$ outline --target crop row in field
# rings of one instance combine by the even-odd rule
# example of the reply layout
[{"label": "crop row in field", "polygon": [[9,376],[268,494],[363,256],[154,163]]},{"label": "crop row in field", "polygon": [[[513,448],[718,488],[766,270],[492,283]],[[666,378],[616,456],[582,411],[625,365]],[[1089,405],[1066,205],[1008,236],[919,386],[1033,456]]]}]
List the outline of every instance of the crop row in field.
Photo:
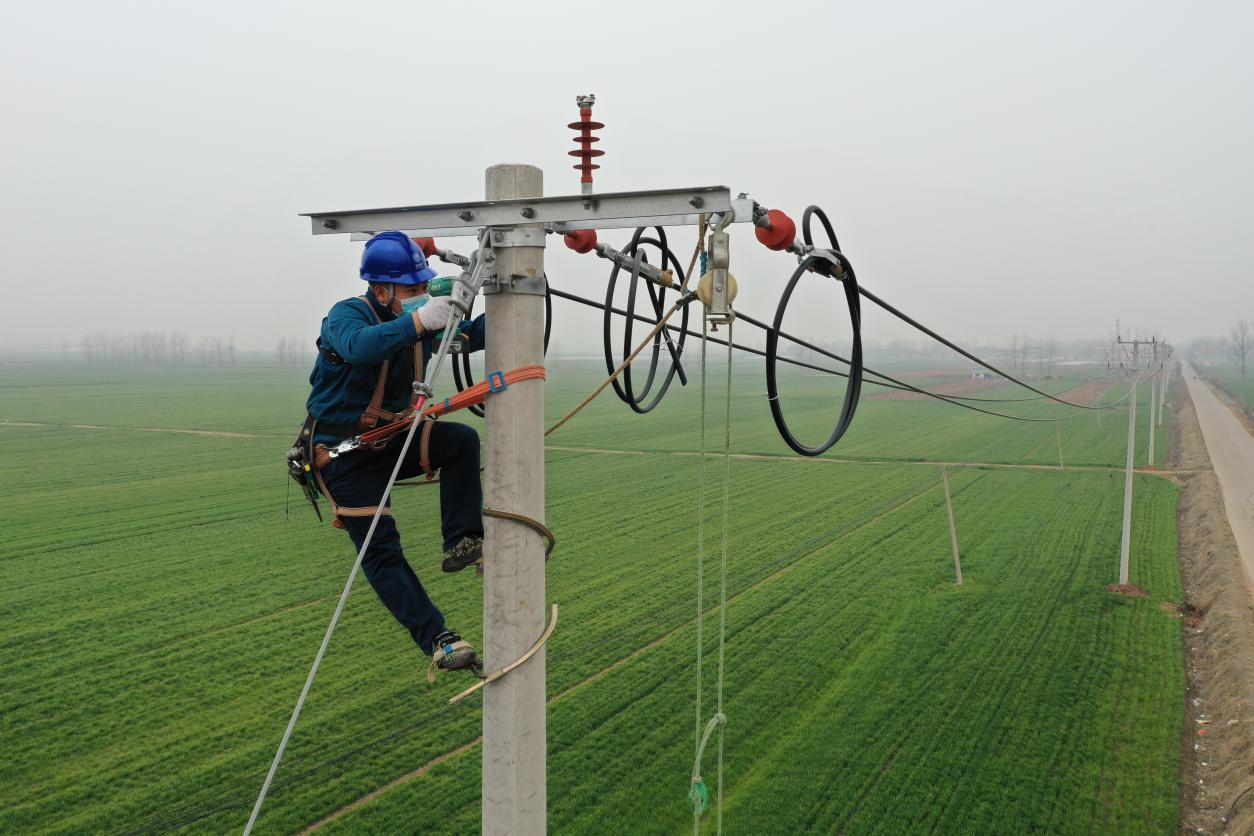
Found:
[{"label": "crop row in field", "polygon": [[[1117,548],[1117,531],[1102,530],[1119,500],[1105,476],[1050,477],[1087,512],[1060,505],[1042,509],[1024,475],[966,475],[958,500],[980,534],[964,548],[970,577],[964,589],[952,587],[944,550],[943,510],[936,492],[923,495],[815,550],[785,572],[735,598],[729,611],[726,822],[743,832],[1080,832],[1092,829],[1159,832],[1175,825],[1175,764],[1183,690],[1176,624],[1151,601],[1118,600],[1101,589],[1108,565],[1093,556]],[[642,832],[676,832],[690,819],[683,793],[692,758],[692,628],[685,625],[649,651],[613,670],[579,697],[556,702],[550,712],[550,828],[564,832],[597,832],[624,820]],[[330,831],[391,830],[407,824],[465,833],[478,825],[477,801],[457,789],[478,785],[478,750],[470,750],[342,817]],[[1172,534],[1168,525],[1139,533],[1139,570],[1160,599],[1180,594],[1171,568]],[[1154,511],[1172,505],[1174,490],[1154,482]],[[1015,509],[991,504],[1016,487],[1024,489]],[[1002,524],[978,527],[984,515]]]}]

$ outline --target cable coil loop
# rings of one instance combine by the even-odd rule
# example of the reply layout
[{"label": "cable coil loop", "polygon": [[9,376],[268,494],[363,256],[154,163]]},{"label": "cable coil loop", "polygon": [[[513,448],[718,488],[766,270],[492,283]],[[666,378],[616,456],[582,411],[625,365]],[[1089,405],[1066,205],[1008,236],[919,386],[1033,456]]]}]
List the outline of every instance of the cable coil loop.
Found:
[{"label": "cable coil loop", "polygon": [[[678,341],[672,341],[668,327],[661,328],[653,336],[648,371],[641,389],[637,392],[633,385],[630,365],[623,369],[620,377],[611,382],[618,397],[638,414],[648,413],[659,404],[677,373],[683,386],[688,382],[680,362],[685,342],[689,316],[688,307],[683,306]],[[665,299],[667,287],[656,286],[641,275],[640,264],[648,262],[644,247],[652,246],[660,252],[659,269],[671,269],[680,287],[684,285],[684,272],[673,252],[668,247],[665,229],[655,226],[656,237],[644,237],[648,227],[637,227],[630,242],[622,252],[633,260],[625,309],[633,315],[639,284],[644,284],[655,318],[648,321],[654,324],[662,320],[666,310]],[[612,374],[619,364],[615,358],[611,329],[614,294],[622,266],[616,263],[611,272],[607,289],[603,322],[603,342],[607,371]],[[625,317],[622,341],[623,358],[629,357],[632,352],[633,316]],[[670,363],[659,383],[658,374],[663,344],[670,355]],[[658,386],[650,400],[655,382]]]},{"label": "cable coil loop", "polygon": [[[805,257],[791,276],[781,296],[771,328],[767,330],[766,361],[767,397],[774,422],[781,436],[791,449],[804,456],[818,456],[836,444],[849,428],[857,408],[864,371],[861,332],[860,296],[856,276],[851,263],[837,248],[838,242],[830,222],[821,208],[811,205],[805,210],[802,223],[803,239],[807,245],[812,245],[811,220],[818,217],[831,244],[832,249],[820,249]],[[836,426],[826,440],[815,447],[801,442],[790,429],[783,414],[779,396],[777,372],[779,338],[789,302],[799,280],[810,271],[835,278],[843,284],[852,333],[852,347],[849,362],[848,382]],[[844,272],[838,275],[833,269],[834,263]]]}]

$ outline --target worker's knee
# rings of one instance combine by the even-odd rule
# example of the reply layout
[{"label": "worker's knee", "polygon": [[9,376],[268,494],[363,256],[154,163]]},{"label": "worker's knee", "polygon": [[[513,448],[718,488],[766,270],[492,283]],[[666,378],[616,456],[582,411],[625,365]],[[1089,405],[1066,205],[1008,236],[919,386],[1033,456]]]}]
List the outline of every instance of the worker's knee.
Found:
[{"label": "worker's knee", "polygon": [[479,436],[476,430],[469,425],[451,422],[436,425],[442,432],[440,436],[436,441],[445,453],[444,458],[449,460],[472,454],[477,458],[479,453]]}]

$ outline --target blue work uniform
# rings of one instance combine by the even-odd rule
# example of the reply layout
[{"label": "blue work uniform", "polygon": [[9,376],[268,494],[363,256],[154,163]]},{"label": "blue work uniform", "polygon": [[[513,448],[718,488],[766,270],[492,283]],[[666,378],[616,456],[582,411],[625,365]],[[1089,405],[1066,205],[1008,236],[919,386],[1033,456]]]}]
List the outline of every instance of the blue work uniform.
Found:
[{"label": "blue work uniform", "polygon": [[[384,361],[390,363],[381,408],[398,413],[409,407],[415,368],[415,343],[421,343],[424,367],[437,345],[429,333],[420,339],[412,315],[398,316],[369,295],[339,301],[322,322],[319,356],[310,375],[311,390],[306,407],[315,420],[314,443],[330,446],[361,432],[359,421],[370,404]],[[463,423],[436,421],[430,432],[429,465],[440,474],[441,525],[444,551],[454,547],[466,537],[483,537],[479,439],[476,430]],[[380,600],[411,635],[424,653],[430,654],[433,639],[446,629],[443,615],[433,603],[404,556],[394,519],[387,511],[381,516],[361,566]],[[379,504],[403,444],[403,433],[381,450],[363,448],[331,460],[319,473],[333,503],[339,508],[369,508]],[[468,340],[465,350],[476,351],[484,347],[485,321],[483,315],[459,325]],[[364,540],[372,517],[342,515],[340,519],[358,550]],[[416,436],[397,478],[412,478],[423,474]]]}]

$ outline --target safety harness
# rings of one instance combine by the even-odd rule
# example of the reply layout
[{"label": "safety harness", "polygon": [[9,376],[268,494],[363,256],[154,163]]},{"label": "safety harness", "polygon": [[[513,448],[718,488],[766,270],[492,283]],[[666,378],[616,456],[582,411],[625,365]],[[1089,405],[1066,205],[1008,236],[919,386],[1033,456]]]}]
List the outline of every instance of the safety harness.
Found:
[{"label": "safety harness", "polygon": [[[544,365],[530,365],[506,372],[494,371],[485,380],[423,410],[420,416],[415,414],[416,393],[407,410],[395,413],[382,408],[391,362],[390,358],[383,361],[369,405],[357,421],[357,434],[333,451],[324,444],[315,444],[313,440],[318,427],[333,434],[346,435],[347,425],[319,424],[312,415],[307,415],[299,434],[287,457],[289,473],[298,484],[320,520],[322,516],[316,499],[319,492],[331,504],[334,515],[333,527],[344,528],[343,517],[372,517],[381,510],[376,506],[349,507],[337,504],[320,474],[337,455],[358,450],[378,451],[385,448],[394,435],[409,428],[414,420],[424,421],[419,433],[419,463],[428,483],[436,479],[430,460],[430,438],[434,422],[439,416],[483,403],[490,394],[504,391],[510,384],[523,380],[545,377]],[[414,344],[414,380],[423,380],[424,368],[422,341]],[[335,365],[347,364],[348,360],[324,345],[319,337],[317,344],[320,355]],[[377,323],[383,322],[368,297],[362,296]],[[384,507],[380,513],[390,515],[390,508]]]}]

